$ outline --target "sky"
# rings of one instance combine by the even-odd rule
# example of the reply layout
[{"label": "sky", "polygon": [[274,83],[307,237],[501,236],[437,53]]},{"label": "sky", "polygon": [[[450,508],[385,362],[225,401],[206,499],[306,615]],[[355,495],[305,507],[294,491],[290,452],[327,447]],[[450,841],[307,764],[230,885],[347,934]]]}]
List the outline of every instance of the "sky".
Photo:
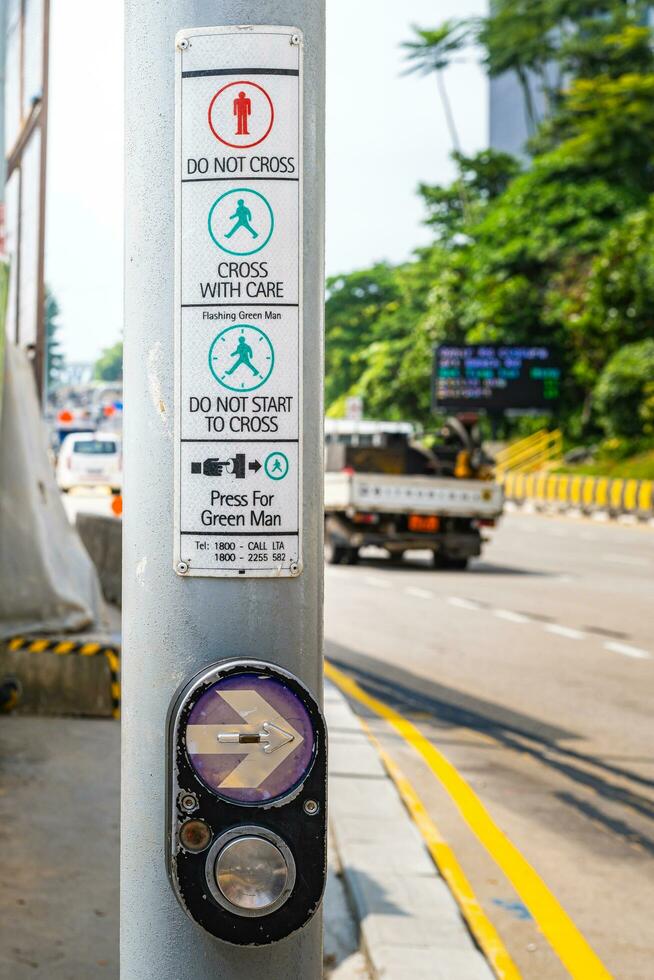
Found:
[{"label": "sky", "polygon": [[[420,182],[437,183],[452,180],[451,145],[434,77],[405,76],[400,43],[411,36],[411,25],[434,26],[447,18],[485,13],[486,0],[361,0],[327,0],[326,215],[326,273],[332,275],[371,265],[378,260],[401,262],[429,239],[416,189]],[[69,362],[89,362],[122,337],[123,179],[123,3],[99,4],[85,0],[52,0],[46,246],[46,278],[61,307],[61,339]],[[472,153],[487,145],[487,81],[472,55],[467,62],[450,67],[445,75],[464,152]],[[90,26],[92,9],[102,10],[102,44],[81,44],[81,28]]]}]

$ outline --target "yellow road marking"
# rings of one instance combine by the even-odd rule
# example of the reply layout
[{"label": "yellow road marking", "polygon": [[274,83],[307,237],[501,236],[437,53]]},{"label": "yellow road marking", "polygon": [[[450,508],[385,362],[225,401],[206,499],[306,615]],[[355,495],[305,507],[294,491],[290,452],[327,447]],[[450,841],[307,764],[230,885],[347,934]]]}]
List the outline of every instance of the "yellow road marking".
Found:
[{"label": "yellow road marking", "polygon": [[364,719],[359,719],[379,755],[424,840],[433,860],[450,889],[469,927],[497,977],[501,980],[520,980],[521,974],[492,923],[486,915],[452,849],[442,837],[413,786],[399,767],[383,748]]},{"label": "yellow road marking", "polygon": [[609,980],[611,975],[568,915],[535,870],[495,823],[481,801],[452,764],[422,734],[416,727],[387,704],[368,694],[352,679],[329,663],[325,663],[325,673],[344,692],[387,721],[414,749],[424,760],[454,802],[465,821],[516,890],[555,952],[574,980]]}]

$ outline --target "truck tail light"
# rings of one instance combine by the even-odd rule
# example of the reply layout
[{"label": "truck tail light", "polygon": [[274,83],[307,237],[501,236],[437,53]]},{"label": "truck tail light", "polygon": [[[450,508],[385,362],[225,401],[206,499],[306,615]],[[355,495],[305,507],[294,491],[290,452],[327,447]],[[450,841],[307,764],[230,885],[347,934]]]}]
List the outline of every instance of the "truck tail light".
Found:
[{"label": "truck tail light", "polygon": [[352,517],[353,522],[357,524],[371,525],[379,523],[379,515],[370,513],[365,513],[355,512]]}]

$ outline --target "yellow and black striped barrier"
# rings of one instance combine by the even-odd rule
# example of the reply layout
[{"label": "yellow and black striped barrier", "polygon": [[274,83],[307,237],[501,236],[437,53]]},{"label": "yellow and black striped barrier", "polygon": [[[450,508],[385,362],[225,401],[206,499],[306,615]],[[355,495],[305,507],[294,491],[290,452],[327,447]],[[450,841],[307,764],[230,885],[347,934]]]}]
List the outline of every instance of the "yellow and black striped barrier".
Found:
[{"label": "yellow and black striped barrier", "polygon": [[537,505],[547,506],[560,509],[576,509],[584,512],[603,511],[613,517],[628,514],[642,520],[654,518],[654,480],[644,480],[543,473],[523,474],[506,474],[503,481],[506,499],[518,502],[532,502]]},{"label": "yellow and black striped barrier", "polygon": [[63,640],[56,638],[40,638],[25,636],[16,636],[7,641],[7,650],[12,651],[22,650],[28,653],[39,653],[47,651],[57,655],[104,656],[109,669],[111,694],[112,714],[115,719],[120,717],[121,690],[120,685],[120,652],[117,647],[103,644],[98,642]]}]

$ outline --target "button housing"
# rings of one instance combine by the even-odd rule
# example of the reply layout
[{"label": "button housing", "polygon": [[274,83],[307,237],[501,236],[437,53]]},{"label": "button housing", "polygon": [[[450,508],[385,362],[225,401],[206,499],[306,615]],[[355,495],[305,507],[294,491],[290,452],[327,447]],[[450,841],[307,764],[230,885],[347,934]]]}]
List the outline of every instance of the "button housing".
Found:
[{"label": "button housing", "polygon": [[[326,816],[327,762],[326,729],[322,713],[314,697],[296,677],[273,664],[257,660],[243,659],[214,664],[198,674],[180,689],[171,705],[168,721],[167,868],[176,897],[184,910],[198,925],[218,938],[237,945],[263,945],[280,940],[305,925],[320,906],[326,878]],[[254,674],[283,683],[302,704],[310,719],[313,736],[313,748],[310,761],[299,781],[284,797],[252,802],[241,802],[219,795],[220,789],[209,785],[199,774],[188,751],[186,736],[188,719],[203,695],[220,680]],[[281,894],[266,910],[237,909],[221,892],[215,880],[214,869],[219,854],[230,842],[246,836],[256,836],[273,843],[285,857],[290,875]],[[203,851],[194,853],[181,847],[179,829],[190,817],[181,804],[191,793],[198,802],[191,817],[205,822],[211,830],[211,843]],[[318,811],[304,807],[307,800],[318,802]],[[243,747],[245,752],[252,749],[247,738]]]}]

